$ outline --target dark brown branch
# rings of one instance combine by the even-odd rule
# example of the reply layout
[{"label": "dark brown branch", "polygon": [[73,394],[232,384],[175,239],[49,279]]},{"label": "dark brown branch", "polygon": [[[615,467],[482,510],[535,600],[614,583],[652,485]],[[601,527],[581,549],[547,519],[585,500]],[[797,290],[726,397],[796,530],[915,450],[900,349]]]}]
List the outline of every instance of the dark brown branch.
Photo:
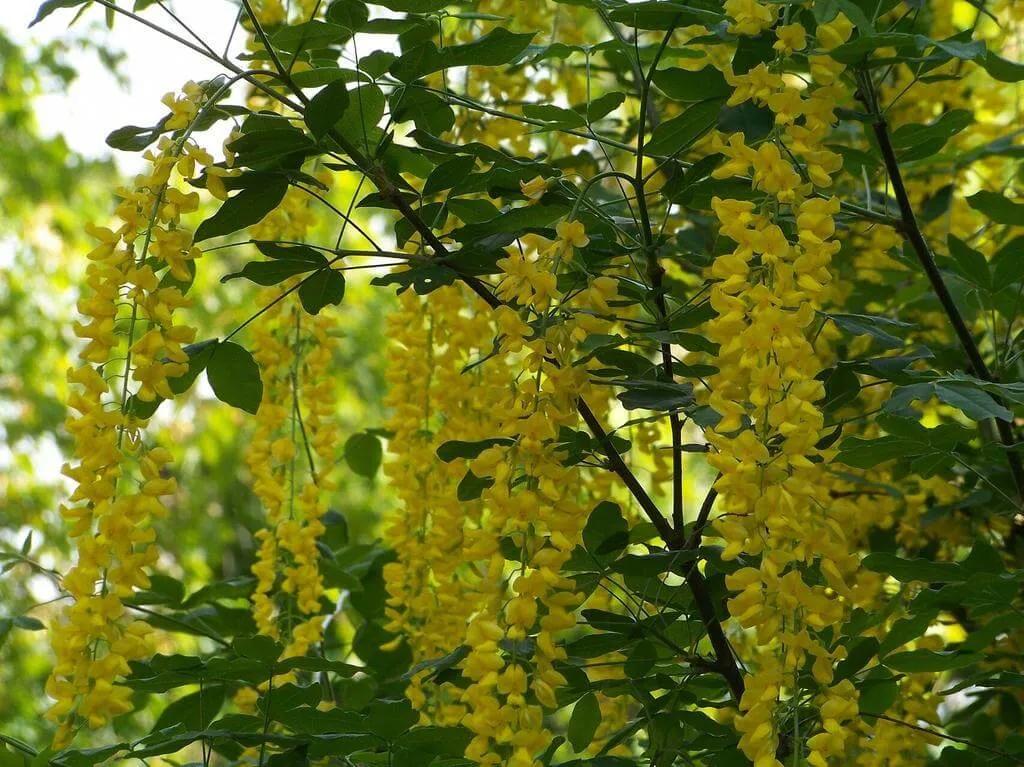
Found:
[{"label": "dark brown branch", "polygon": [[[957,307],[946,285],[929,246],[923,235],[908,194],[891,140],[887,124],[879,109],[869,79],[863,76],[861,88],[874,116],[873,128],[902,217],[896,227],[911,245],[949,321],[966,356],[969,368],[980,379],[992,383],[996,381],[984,360],[972,335]],[[1024,501],[1024,467],[1018,454],[1008,450],[1007,456],[1010,472],[1016,489],[1018,506]],[[1016,442],[1012,423],[994,418],[1002,445],[1012,447]],[[996,400],[1006,407],[1006,403],[1002,397],[995,395]]]},{"label": "dark brown branch", "polygon": [[[389,178],[387,169],[365,157],[355,146],[335,129],[326,134],[351,158],[353,163],[376,185],[382,197],[389,201],[422,237],[424,244],[429,245],[437,258],[448,258],[451,254],[425,221],[412,208]],[[692,568],[686,578],[715,653],[718,670],[725,678],[735,700],[740,701],[744,688],[742,677],[723,629],[712,604],[705,580],[697,568]],[[620,456],[593,412],[582,398],[577,398],[577,408],[581,416],[601,444],[611,467],[637,500],[668,546],[677,550],[682,544],[658,508]],[[475,277],[460,274],[459,278],[492,309],[503,304],[486,284]],[[305,107],[309,101],[300,90],[294,88],[294,84],[283,71],[282,78],[291,85]],[[259,22],[251,15],[255,26],[259,28]]]}]

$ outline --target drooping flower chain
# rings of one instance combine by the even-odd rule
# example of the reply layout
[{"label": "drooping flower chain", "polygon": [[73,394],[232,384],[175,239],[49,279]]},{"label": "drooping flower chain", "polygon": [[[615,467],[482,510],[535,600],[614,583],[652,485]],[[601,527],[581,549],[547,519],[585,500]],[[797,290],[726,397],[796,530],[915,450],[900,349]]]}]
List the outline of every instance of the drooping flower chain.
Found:
[{"label": "drooping flower chain", "polygon": [[[60,724],[55,740],[57,746],[67,745],[80,722],[96,728],[131,709],[131,690],[115,683],[129,672],[128,661],[146,657],[149,625],[129,618],[123,601],[150,584],[146,570],[157,558],[152,520],[168,513],[163,500],[177,490],[174,478],[166,476],[171,457],[167,449],[146,443],[147,420],[136,413],[159,398],[174,398],[169,380],[186,372],[188,357],[182,346],[194,340],[195,330],[176,322],[175,313],[189,304],[180,287],[192,280],[191,262],[201,254],[180,216],[198,209],[198,194],[180,192],[173,184],[175,178],[190,179],[198,166],[211,165],[214,159],[186,135],[179,139],[161,138],[156,151],[146,151],[150,169],[136,178],[132,187],[120,189],[116,215],[122,224],[115,230],[93,226],[91,232],[101,243],[88,254],[86,285],[77,307],[87,322],[74,324],[75,335],[88,341],[80,353],[81,364],[67,373],[72,390],[66,427],[75,441],[74,458],[62,471],[77,484],[62,514],[76,543],[77,561],[61,582],[73,600],[51,629],[56,661],[46,692],[56,700],[47,716]],[[204,88],[189,82],[182,95],[164,97],[172,113],[165,127],[171,130],[188,129],[203,105]]]}]

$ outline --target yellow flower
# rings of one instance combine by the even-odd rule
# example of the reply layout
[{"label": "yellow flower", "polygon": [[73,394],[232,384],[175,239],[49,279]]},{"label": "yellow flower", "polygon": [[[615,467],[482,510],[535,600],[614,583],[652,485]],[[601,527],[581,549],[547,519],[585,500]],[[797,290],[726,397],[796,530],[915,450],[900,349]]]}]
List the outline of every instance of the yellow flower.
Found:
[{"label": "yellow flower", "polygon": [[775,50],[785,55],[804,49],[806,45],[806,31],[802,25],[796,23],[777,27],[775,31],[777,39],[773,46]]},{"label": "yellow flower", "polygon": [[853,23],[841,12],[829,23],[817,25],[816,36],[819,47],[827,51],[837,47],[849,39],[853,30]]},{"label": "yellow flower", "polygon": [[561,221],[556,226],[556,232],[560,241],[577,248],[585,247],[590,241],[581,222],[577,221]]},{"label": "yellow flower", "polygon": [[539,175],[527,182],[520,181],[519,183],[522,194],[532,201],[537,201],[543,196],[547,189],[548,183],[546,179]]}]

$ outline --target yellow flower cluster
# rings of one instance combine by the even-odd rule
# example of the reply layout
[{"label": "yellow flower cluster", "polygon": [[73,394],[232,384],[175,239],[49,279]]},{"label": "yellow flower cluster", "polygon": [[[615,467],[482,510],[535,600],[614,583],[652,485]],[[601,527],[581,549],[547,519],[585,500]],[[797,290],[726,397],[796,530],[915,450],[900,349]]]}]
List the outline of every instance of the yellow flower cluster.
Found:
[{"label": "yellow flower cluster", "polygon": [[[836,104],[843,94],[836,80],[843,67],[824,53],[849,38],[853,27],[842,14],[817,28],[814,47],[822,53],[809,56],[812,84],[797,89],[787,73],[792,53],[806,46],[808,35],[798,23],[776,28],[776,58],[739,75],[726,68],[725,76],[735,89],[728,103],[734,106],[749,101],[772,110],[776,126],[758,146],[748,146],[743,134],[715,137],[713,147],[727,158],[714,172],[714,177],[750,176],[753,189],[764,194],[754,200],[713,199],[721,234],[735,244],[732,252],[716,258],[708,273],[714,281],[709,299],[719,315],[707,325],[707,336],[719,344],[718,373],[709,380],[709,402],[722,419],[707,435],[713,449],[708,461],[722,474],[716,485],[721,498],[716,529],[726,542],[723,558],[760,554],[760,563],[728,575],[729,612],[742,627],[752,630],[752,667],[734,724],[741,734],[740,747],[757,767],[781,767],[776,755],[784,729],[795,727],[796,703],[813,692],[819,703],[822,728],[807,740],[809,764],[821,767],[847,750],[845,723],[856,715],[857,692],[847,680],[833,686],[833,663],[842,657],[842,648],[831,651],[816,638],[817,632],[842,622],[858,562],[831,503],[829,475],[823,469],[831,455],[815,446],[825,435],[821,403],[825,389],[816,377],[825,364],[810,336],[817,310],[832,294],[830,262],[840,245],[835,236],[839,201],[813,195],[816,188],[828,187],[842,160],[822,144],[831,131]],[[757,34],[775,24],[780,7],[755,0],[729,1],[726,7],[734,22],[730,30],[741,35]],[[800,689],[800,671],[809,659],[817,691]],[[783,212],[795,219],[795,239],[780,226]],[[807,576],[812,567],[825,580],[822,585]]]},{"label": "yellow flower cluster", "polygon": [[[254,489],[266,512],[268,525],[256,533],[259,546],[252,571],[258,580],[252,597],[254,618],[261,634],[286,641],[284,657],[303,655],[323,637],[324,611],[321,605],[324,589],[316,543],[325,530],[322,518],[327,510],[327,500],[337,487],[333,472],[339,435],[334,413],[337,397],[329,373],[334,343],[329,333],[337,321],[326,313],[308,317],[295,299],[279,301],[282,292],[294,289],[297,278],[261,293],[262,306],[273,304],[254,327],[254,357],[260,367],[264,387],[263,398],[256,416],[257,427],[246,457]],[[292,188],[277,209],[249,231],[256,240],[301,241],[316,221],[307,195]]]},{"label": "yellow flower cluster", "polygon": [[[305,317],[300,307],[287,307],[282,301],[267,312],[254,332],[254,356],[261,369],[265,392],[257,416],[257,428],[246,456],[255,492],[267,514],[267,527],[255,533],[260,545],[252,571],[258,580],[252,597],[254,617],[260,634],[287,641],[284,657],[303,655],[322,637],[324,611],[321,606],[324,588],[318,565],[320,555],[315,543],[326,530],[321,519],[327,510],[327,498],[337,487],[330,468],[339,433],[332,417],[336,396],[328,373],[333,346],[329,333],[334,321],[324,316]],[[262,298],[269,303],[280,293],[267,290]]]},{"label": "yellow flower cluster", "polygon": [[[269,307],[254,326],[253,355],[260,369],[264,392],[256,417],[256,429],[246,455],[253,491],[266,511],[267,525],[254,535],[259,544],[251,570],[257,579],[251,600],[258,633],[285,642],[282,658],[305,655],[323,636],[325,620],[323,579],[319,567],[318,539],[326,531],[322,518],[327,510],[327,500],[337,488],[334,472],[339,434],[335,418],[336,394],[329,373],[334,345],[330,332],[336,321],[328,315],[306,316],[294,292],[299,277],[260,292],[260,306]],[[247,232],[255,241],[303,242],[317,222],[309,194],[292,186],[278,206]],[[288,3],[277,0],[255,0],[250,8],[263,27],[308,20],[320,10],[320,3],[310,0]],[[254,89],[248,99],[250,109],[281,112],[281,105]],[[321,183],[330,184],[331,174],[313,171]],[[247,43],[250,49],[260,46],[256,34],[250,34]],[[252,696],[243,695],[240,704]]]},{"label": "yellow flower cluster", "polygon": [[[413,679],[408,695],[429,721],[466,726],[475,736],[465,755],[481,764],[531,767],[552,736],[543,724],[543,708],[556,707],[555,690],[566,682],[553,666],[566,655],[557,640],[560,633],[575,626],[574,610],[581,601],[572,581],[559,572],[580,540],[590,501],[608,491],[604,479],[593,485],[580,469],[565,467],[558,443],[561,428],[576,425],[575,398],[588,388],[585,369],[570,364],[576,343],[593,330],[607,328],[608,301],[616,296],[616,282],[599,277],[569,302],[556,288],[558,266],[590,241],[579,221],[562,221],[553,242],[531,237],[522,251],[512,248],[500,263],[505,272],[496,292],[509,303],[490,313],[462,287],[435,290],[426,303],[409,293],[400,297],[401,310],[389,323],[396,363],[389,368],[392,450],[400,457],[386,469],[403,502],[403,513],[391,521],[386,533],[399,558],[385,567],[390,629],[410,644],[416,661],[440,657],[462,643],[469,649],[461,671],[471,682],[464,691],[448,684],[426,690],[422,673]],[[433,450],[449,440],[472,442],[503,438],[471,460],[437,465]],[[467,471],[488,483],[477,500],[459,503],[456,492]],[[603,701],[611,723],[626,713],[621,706]],[[468,363],[491,353],[497,335],[497,354],[463,373]]]},{"label": "yellow flower cluster", "polygon": [[[191,279],[191,261],[201,255],[181,217],[198,207],[198,194],[180,192],[173,184],[175,175],[190,176],[197,165],[209,165],[213,159],[186,136],[160,139],[157,150],[145,152],[150,169],[136,177],[131,188],[118,189],[117,229],[94,227],[89,231],[100,243],[90,252],[85,289],[76,306],[86,322],[74,323],[75,334],[86,342],[80,353],[81,364],[67,372],[71,390],[66,428],[75,440],[74,458],[62,471],[77,484],[68,504],[61,509],[77,548],[77,561],[63,578],[63,587],[73,600],[52,628],[52,642],[57,661],[45,690],[55,701],[47,717],[59,723],[54,746],[66,746],[79,723],[98,728],[131,709],[131,690],[116,683],[129,672],[128,662],[147,656],[149,625],[126,617],[125,599],[151,584],[145,570],[158,558],[152,521],[168,513],[163,500],[176,492],[176,481],[167,475],[171,457],[167,449],[147,444],[144,431],[148,419],[137,416],[137,409],[159,398],[174,398],[169,381],[187,371],[188,356],[182,346],[194,340],[195,330],[176,321],[176,312],[189,304],[180,287]],[[191,82],[180,97],[169,94],[163,101],[172,108],[171,128],[187,128],[202,107],[203,90]]]}]

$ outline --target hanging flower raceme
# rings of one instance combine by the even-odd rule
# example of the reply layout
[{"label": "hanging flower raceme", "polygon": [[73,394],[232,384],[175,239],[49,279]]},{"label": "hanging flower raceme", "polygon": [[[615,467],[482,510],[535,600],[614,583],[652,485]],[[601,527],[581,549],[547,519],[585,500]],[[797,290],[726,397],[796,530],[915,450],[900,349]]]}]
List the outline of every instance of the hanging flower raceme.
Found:
[{"label": "hanging flower raceme", "polygon": [[[168,476],[171,453],[147,440],[145,409],[157,400],[174,398],[170,380],[187,372],[189,358],[183,346],[194,340],[195,330],[177,321],[177,311],[189,305],[178,284],[190,282],[193,262],[200,254],[180,217],[198,208],[198,195],[174,188],[175,174],[185,177],[213,159],[186,136],[160,139],[156,150],[146,151],[149,169],[137,177],[131,187],[118,190],[117,229],[91,227],[98,244],[88,255],[86,284],[77,307],[85,321],[74,324],[75,334],[86,342],[79,355],[81,364],[67,372],[71,390],[66,428],[75,441],[73,459],[62,469],[76,486],[62,514],[76,543],[77,559],[61,583],[73,600],[51,629],[56,664],[45,689],[56,700],[47,716],[59,724],[55,746],[67,745],[79,724],[100,728],[131,708],[131,690],[116,683],[129,672],[128,662],[148,655],[150,625],[131,618],[124,601],[151,584],[146,571],[157,559],[153,521],[166,515],[165,499],[176,492],[175,480]],[[163,101],[173,109],[168,126],[186,129],[202,110],[205,90],[190,82],[181,96],[168,95]]]},{"label": "hanging flower raceme", "polygon": [[[776,28],[776,58],[740,75],[724,74],[735,89],[728,103],[738,105],[748,101],[769,107],[775,118],[775,129],[755,147],[741,134],[719,137],[714,144],[727,160],[713,172],[718,179],[749,174],[753,189],[764,194],[752,201],[714,199],[721,234],[736,244],[733,251],[717,258],[708,272],[714,281],[709,299],[719,315],[707,325],[708,336],[720,345],[717,374],[710,379],[710,404],[723,418],[707,436],[714,449],[708,460],[721,474],[715,485],[721,497],[716,528],[726,542],[723,558],[759,554],[761,564],[743,568],[727,577],[727,587],[736,594],[727,605],[737,624],[753,632],[744,693],[734,722],[741,735],[740,748],[759,767],[776,766],[780,739],[801,698],[814,693],[822,700],[820,733],[809,737],[807,763],[822,767],[845,752],[847,735],[843,723],[856,715],[856,692],[848,680],[832,686],[834,661],[843,658],[842,647],[830,650],[816,634],[843,622],[857,560],[830,502],[829,452],[815,447],[826,434],[821,406],[825,390],[816,375],[826,366],[810,336],[816,311],[829,296],[831,258],[839,250],[834,219],[839,210],[838,200],[811,196],[816,187],[828,187],[841,159],[821,144],[830,132],[840,91],[833,83],[842,66],[825,55],[811,56],[812,85],[800,91],[787,85],[788,57],[806,45],[807,33],[796,23]],[[775,22],[779,8],[753,0],[726,4],[738,35],[758,34]],[[842,14],[816,28],[816,49],[827,51],[844,42],[852,29]],[[795,220],[795,239],[780,226],[785,211]],[[800,671],[811,661],[812,679],[806,683]],[[809,573],[812,567],[825,581],[819,585]]]},{"label": "hanging flower raceme", "polygon": [[[264,386],[262,400],[256,416],[256,432],[245,457],[252,477],[252,486],[267,515],[267,526],[257,532],[258,550],[252,572],[258,579],[252,595],[253,611],[259,633],[285,642],[284,657],[304,655],[322,638],[326,612],[322,602],[325,592],[316,543],[326,530],[323,520],[328,500],[337,487],[333,471],[338,431],[334,417],[337,395],[328,374],[335,345],[330,333],[337,321],[325,313],[309,317],[297,300],[280,300],[284,292],[293,296],[298,277],[276,288],[264,290],[260,297],[261,305],[269,307],[254,326],[254,353]],[[303,240],[314,221],[307,194],[292,188],[277,209],[250,230],[254,239],[293,242]]]},{"label": "hanging flower raceme", "polygon": [[[591,502],[606,497],[606,482],[593,483],[579,467],[565,467],[560,429],[576,426],[575,397],[590,390],[585,369],[571,365],[577,339],[586,336],[578,322],[592,332],[609,328],[592,314],[574,313],[574,308],[606,313],[617,294],[615,280],[599,277],[569,303],[556,289],[558,264],[589,241],[580,221],[559,222],[554,242],[532,237],[529,247],[509,249],[498,293],[511,303],[490,312],[460,287],[434,291],[427,303],[407,292],[401,299],[401,311],[390,325],[394,340],[389,400],[393,408],[391,449],[400,455],[387,469],[403,500],[403,513],[390,523],[387,536],[399,558],[385,567],[391,630],[410,644],[415,660],[435,658],[462,644],[469,650],[461,669],[471,683],[463,691],[449,684],[427,689],[423,683],[430,671],[414,676],[408,695],[430,721],[463,725],[475,734],[465,755],[482,764],[531,765],[553,736],[543,725],[544,709],[556,707],[556,690],[567,682],[554,665],[566,658],[558,637],[577,622],[573,611],[582,602],[573,582],[560,571],[580,539]],[[454,460],[439,467],[428,459],[446,441],[472,442],[497,438],[500,442],[466,462]],[[458,499],[467,477],[484,482],[478,500]],[[626,713],[605,699],[610,725]],[[497,355],[463,373],[468,363],[494,349]],[[511,560],[503,540],[518,553]]]}]

